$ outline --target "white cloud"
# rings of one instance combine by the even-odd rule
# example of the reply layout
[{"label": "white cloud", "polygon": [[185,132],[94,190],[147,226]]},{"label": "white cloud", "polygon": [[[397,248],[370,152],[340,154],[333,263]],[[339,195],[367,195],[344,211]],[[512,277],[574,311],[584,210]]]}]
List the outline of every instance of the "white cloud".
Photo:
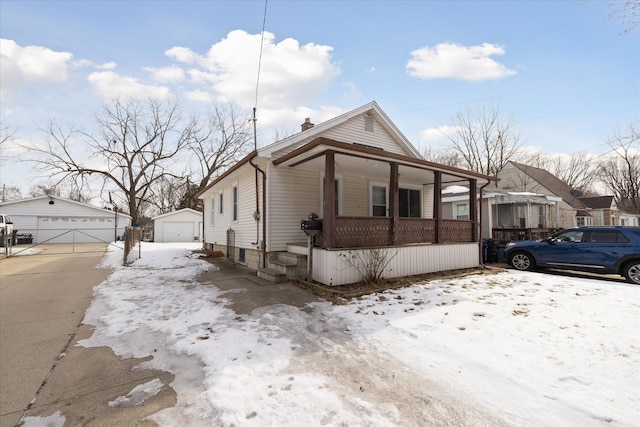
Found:
[{"label": "white cloud", "polygon": [[103,64],[98,65],[94,66],[98,69],[103,70],[111,70],[116,68],[117,66],[116,62],[112,61]]},{"label": "white cloud", "polygon": [[194,91],[189,91],[185,93],[186,99],[193,101],[206,103],[210,103],[214,101],[215,97],[211,93],[201,90],[192,90]]},{"label": "white cloud", "polygon": [[145,70],[151,73],[154,80],[163,83],[176,82],[184,80],[185,76],[184,70],[180,67],[173,65],[172,66],[159,68],[145,67]]},{"label": "white cloud", "polygon": [[158,99],[166,99],[171,95],[170,91],[167,87],[147,85],[140,83],[137,79],[130,77],[123,77],[112,71],[93,72],[88,76],[88,80],[96,89],[101,96],[108,99],[120,98],[137,99],[153,98]]},{"label": "white cloud", "polygon": [[7,91],[25,84],[46,83],[61,84],[67,80],[69,67],[73,66],[72,60],[73,54],[66,52],[57,52],[41,46],[20,46],[15,41],[7,39],[0,39],[0,80],[0,87],[3,94]]},{"label": "white cloud", "polygon": [[436,128],[432,128],[424,130],[420,133],[420,139],[421,143],[424,143],[433,147],[435,147],[447,144],[449,140],[446,135],[451,135],[455,134],[457,127],[453,126],[444,125]]},{"label": "white cloud", "polygon": [[472,81],[495,80],[515,75],[516,71],[509,69],[490,57],[497,55],[504,55],[505,51],[502,47],[489,43],[484,43],[478,46],[464,46],[453,43],[442,43],[435,46],[426,46],[411,52],[411,58],[407,63],[407,68],[409,75],[423,79],[450,78]]},{"label": "white cloud", "polygon": [[[259,88],[259,104],[266,109],[285,109],[290,105],[299,105],[310,102],[327,88],[340,70],[331,61],[332,47],[309,43],[301,46],[297,40],[289,38],[277,43],[273,34],[266,32],[264,38]],[[233,102],[245,108],[254,106],[260,52],[261,34],[252,35],[239,29],[231,32],[222,40],[212,46],[206,54],[200,55],[185,47],[175,47],[164,52],[170,57],[187,64],[196,64],[197,68],[190,69],[188,73],[193,83],[207,82],[220,98]]]}]

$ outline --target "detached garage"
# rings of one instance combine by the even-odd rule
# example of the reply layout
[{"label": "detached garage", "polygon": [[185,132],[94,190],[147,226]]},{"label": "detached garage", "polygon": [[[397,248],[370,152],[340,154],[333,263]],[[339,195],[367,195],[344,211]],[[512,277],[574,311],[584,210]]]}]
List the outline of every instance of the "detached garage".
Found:
[{"label": "detached garage", "polygon": [[111,242],[123,236],[125,228],[131,225],[131,219],[129,215],[54,196],[41,196],[38,197],[0,203],[0,212],[9,215],[19,236],[31,235],[32,243],[88,243]]},{"label": "detached garage", "polygon": [[157,216],[153,218],[154,224],[154,242],[185,242],[202,241],[201,232],[203,223],[202,222],[203,217],[201,212],[188,208]]}]

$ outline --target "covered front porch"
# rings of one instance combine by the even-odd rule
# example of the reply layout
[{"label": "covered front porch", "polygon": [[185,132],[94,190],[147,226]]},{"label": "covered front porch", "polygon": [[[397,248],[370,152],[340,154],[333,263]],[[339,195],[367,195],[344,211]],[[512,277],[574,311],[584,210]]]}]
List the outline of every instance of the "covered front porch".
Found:
[{"label": "covered front porch", "polygon": [[[326,249],[396,246],[415,244],[478,242],[478,183],[487,184],[491,177],[389,152],[365,145],[349,144],[325,138],[318,139],[274,161],[275,166],[316,171],[322,178],[318,219],[322,224],[322,232],[316,236],[316,246]],[[464,218],[444,219],[442,213],[442,188],[451,185],[465,185],[470,189],[468,201],[468,215]],[[310,212],[315,212],[310,205]]]}]

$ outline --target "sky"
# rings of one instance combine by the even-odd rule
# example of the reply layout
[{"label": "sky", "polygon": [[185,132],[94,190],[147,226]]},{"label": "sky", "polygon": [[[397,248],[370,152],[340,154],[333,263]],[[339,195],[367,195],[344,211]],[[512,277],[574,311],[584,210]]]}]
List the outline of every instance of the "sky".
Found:
[{"label": "sky", "polygon": [[[0,118],[21,140],[40,144],[44,137],[42,129],[51,118],[88,128],[94,125],[94,113],[115,98],[179,97],[186,111],[204,111],[214,103],[231,102],[247,112],[257,107],[259,145],[268,145],[276,133],[294,133],[307,116],[316,124],[374,100],[418,150],[442,146],[446,141],[441,131],[455,124],[456,113],[486,105],[498,106],[504,116],[512,115],[521,133],[523,145],[547,154],[566,153],[602,154],[610,150],[606,142],[619,129],[640,116],[640,27],[626,34],[627,22],[611,17],[607,1],[114,1],[0,1]],[[4,149],[1,180],[9,186],[29,169],[16,163],[25,154]]]},{"label": "sky", "polygon": [[[164,244],[143,242],[140,258],[123,268],[121,251],[112,245],[98,267],[114,269],[108,278],[94,289],[94,298],[82,322],[94,326],[93,335],[77,344],[86,347],[109,346],[120,358],[140,357],[141,363],[133,369],[159,369],[175,375],[169,384],[155,378],[141,384],[132,383],[130,391],[109,401],[109,406],[152,405],[153,396],[168,386],[176,392],[176,405],[149,416],[160,426],[190,425],[257,426],[422,426],[427,425],[506,426],[598,426],[633,427],[640,418],[640,287],[615,279],[569,276],[509,270],[429,281],[400,289],[368,295],[340,306],[320,300],[299,308],[284,303],[257,308],[249,313],[236,313],[231,302],[242,293],[237,290],[222,291],[214,282],[202,281],[200,274],[217,267],[193,253],[199,243]],[[35,401],[23,424],[28,427],[74,424],[65,400],[55,402]]]}]

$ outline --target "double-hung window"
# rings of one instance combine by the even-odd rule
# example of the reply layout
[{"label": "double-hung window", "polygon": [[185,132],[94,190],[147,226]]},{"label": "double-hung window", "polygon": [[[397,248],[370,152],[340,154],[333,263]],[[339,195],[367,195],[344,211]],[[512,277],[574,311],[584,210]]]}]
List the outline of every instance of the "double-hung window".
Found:
[{"label": "double-hung window", "polygon": [[234,185],[232,188],[232,220],[234,221],[238,221],[238,196],[239,198],[238,191],[238,185]]}]

